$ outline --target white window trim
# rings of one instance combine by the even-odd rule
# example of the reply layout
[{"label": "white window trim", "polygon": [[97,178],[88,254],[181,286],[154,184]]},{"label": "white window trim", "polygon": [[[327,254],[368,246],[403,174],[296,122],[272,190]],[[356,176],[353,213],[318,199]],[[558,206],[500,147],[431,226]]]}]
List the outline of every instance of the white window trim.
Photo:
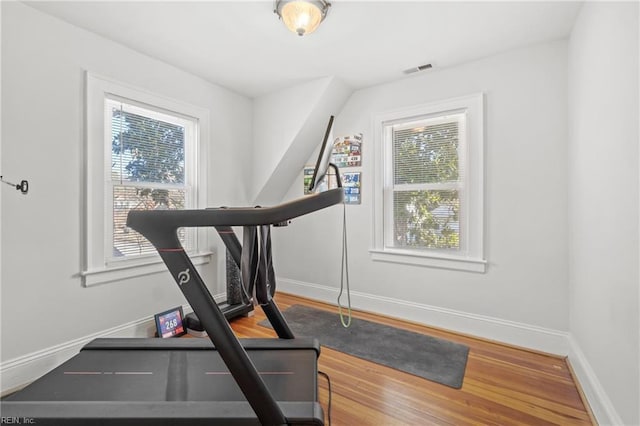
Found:
[{"label": "white window trim", "polygon": [[[120,281],[137,277],[145,276],[169,271],[163,261],[158,256],[145,256],[147,257],[124,261],[120,261],[117,265],[111,264],[100,269],[82,271],[83,285],[86,287]],[[213,253],[204,251],[190,254],[190,259],[195,266],[206,264],[210,262]]]},{"label": "white window trim", "polygon": [[[373,236],[372,247],[369,251],[372,260],[481,273],[486,271],[487,262],[484,258],[484,95],[480,93],[377,114],[373,118],[375,153],[373,228]],[[394,220],[386,216],[384,199],[386,168],[385,156],[389,156],[384,141],[384,127],[389,123],[432,115],[440,115],[449,112],[467,111],[466,129],[467,137],[467,150],[460,155],[467,155],[467,163],[465,187],[469,213],[461,220],[461,224],[467,231],[464,250],[459,254],[448,251],[400,249],[386,246],[385,241],[385,220]]]},{"label": "white window trim", "polygon": [[[124,260],[112,261],[105,238],[105,232],[109,222],[106,210],[106,168],[109,163],[110,150],[105,149],[105,134],[110,130],[105,128],[105,98],[119,98],[137,104],[147,105],[197,119],[198,123],[196,178],[199,187],[194,198],[197,208],[207,207],[206,188],[202,187],[207,180],[209,121],[209,110],[130,86],[87,71],[86,76],[86,99],[84,167],[84,212],[83,235],[84,244],[81,276],[84,286],[89,286],[157,273],[167,269],[157,254]],[[197,229],[197,248],[191,255],[195,264],[203,264],[209,262],[211,257],[206,229]]]}]

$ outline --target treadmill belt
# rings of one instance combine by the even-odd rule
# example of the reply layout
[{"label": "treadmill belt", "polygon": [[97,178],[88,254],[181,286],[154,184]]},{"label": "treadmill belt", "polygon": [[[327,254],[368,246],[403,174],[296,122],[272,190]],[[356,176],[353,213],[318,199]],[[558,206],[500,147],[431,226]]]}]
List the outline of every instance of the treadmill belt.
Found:
[{"label": "treadmill belt", "polygon": [[[7,398],[6,401],[247,401],[216,350],[117,350],[83,350],[76,356],[19,392]],[[309,366],[315,366],[317,355],[315,351],[296,349],[287,351],[277,350],[248,351],[249,356],[272,394],[277,401],[316,401],[316,369]]]}]

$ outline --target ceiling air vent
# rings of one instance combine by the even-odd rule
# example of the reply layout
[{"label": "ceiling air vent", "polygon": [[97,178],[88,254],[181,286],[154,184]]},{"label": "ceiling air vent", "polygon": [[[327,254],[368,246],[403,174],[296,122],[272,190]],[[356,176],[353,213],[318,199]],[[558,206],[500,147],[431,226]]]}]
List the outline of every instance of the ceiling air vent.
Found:
[{"label": "ceiling air vent", "polygon": [[404,70],[404,74],[411,74],[430,69],[433,67],[432,64],[428,63],[430,64],[425,64],[415,67]]}]

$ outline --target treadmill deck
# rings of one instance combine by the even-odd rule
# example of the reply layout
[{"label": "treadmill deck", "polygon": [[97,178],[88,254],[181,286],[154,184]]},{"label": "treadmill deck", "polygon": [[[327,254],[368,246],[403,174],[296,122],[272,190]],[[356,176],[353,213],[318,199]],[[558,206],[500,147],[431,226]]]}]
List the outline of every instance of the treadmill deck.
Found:
[{"label": "treadmill deck", "polygon": [[[39,425],[50,416],[51,424],[86,424],[92,420],[82,413],[88,408],[86,415],[112,419],[109,423],[133,421],[143,424],[145,419],[152,424],[179,424],[178,419],[192,424],[199,417],[216,425],[216,417],[221,415],[220,424],[232,424],[226,416],[232,414],[236,421],[254,422],[255,415],[222,359],[208,339],[97,339],[84,347],[80,353],[23,389],[3,400],[3,414],[15,417],[38,415]],[[319,346],[315,339],[246,339],[241,341],[247,353],[269,390],[284,410],[313,418],[319,406],[317,402],[317,361]]]}]

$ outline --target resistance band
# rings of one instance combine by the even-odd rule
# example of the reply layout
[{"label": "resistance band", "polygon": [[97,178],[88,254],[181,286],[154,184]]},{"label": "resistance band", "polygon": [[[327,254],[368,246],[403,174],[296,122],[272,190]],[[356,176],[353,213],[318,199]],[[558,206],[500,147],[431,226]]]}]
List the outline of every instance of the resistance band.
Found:
[{"label": "resistance band", "polygon": [[[352,319],[350,294],[349,283],[348,253],[347,242],[346,208],[346,203],[343,201],[343,225],[342,248],[341,274],[340,291],[337,300],[340,318],[343,327],[348,328],[351,324]],[[348,312],[345,319],[345,315],[343,315],[343,308],[341,300],[345,287],[346,283],[346,291],[348,306],[347,305]]]}]

